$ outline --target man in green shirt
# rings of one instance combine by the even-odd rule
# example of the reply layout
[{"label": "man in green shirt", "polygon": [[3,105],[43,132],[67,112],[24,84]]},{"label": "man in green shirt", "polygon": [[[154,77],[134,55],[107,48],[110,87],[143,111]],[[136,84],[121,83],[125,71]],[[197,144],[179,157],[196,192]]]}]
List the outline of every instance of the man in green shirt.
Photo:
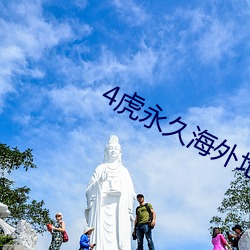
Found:
[{"label": "man in green shirt", "polygon": [[140,205],[136,208],[136,214],[134,230],[133,235],[136,235],[138,244],[138,250],[143,250],[143,242],[144,236],[145,234],[148,244],[148,246],[149,250],[155,250],[154,245],[152,238],[152,229],[154,228],[156,220],[156,214],[151,204],[149,203],[145,203],[144,201],[144,197],[142,194],[138,194],[137,197],[137,201],[138,201]]}]

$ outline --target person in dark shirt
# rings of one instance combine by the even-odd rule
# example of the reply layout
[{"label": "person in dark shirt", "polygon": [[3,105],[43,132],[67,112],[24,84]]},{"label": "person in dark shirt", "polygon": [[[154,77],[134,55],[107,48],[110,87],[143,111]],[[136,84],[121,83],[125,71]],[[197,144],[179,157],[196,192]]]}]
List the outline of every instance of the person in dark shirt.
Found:
[{"label": "person in dark shirt", "polygon": [[244,232],[241,226],[237,224],[238,225],[236,225],[231,229],[237,234],[230,234],[227,236],[231,238],[231,242],[233,247],[234,248],[232,249],[239,250],[239,248],[238,243],[240,239]]},{"label": "person in dark shirt", "polygon": [[155,250],[154,245],[152,238],[152,229],[154,228],[156,221],[156,214],[154,210],[152,205],[149,203],[145,203],[144,201],[144,197],[141,193],[137,195],[137,200],[139,203],[139,205],[136,210],[135,227],[132,235],[134,236],[136,235],[138,246],[137,250],[143,250],[143,242],[144,236],[145,234],[148,244],[148,246],[149,250]]}]

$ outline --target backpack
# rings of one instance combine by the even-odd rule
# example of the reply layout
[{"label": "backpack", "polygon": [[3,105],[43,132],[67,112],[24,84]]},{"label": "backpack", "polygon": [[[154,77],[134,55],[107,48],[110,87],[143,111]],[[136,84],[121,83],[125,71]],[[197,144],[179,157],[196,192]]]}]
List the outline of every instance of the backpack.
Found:
[{"label": "backpack", "polygon": [[[149,217],[148,224],[151,229],[155,228],[153,227],[155,226],[151,226],[151,223],[153,219],[153,215],[149,206],[148,207],[148,203],[146,203],[142,206],[145,206],[147,210],[148,214],[149,212]],[[136,214],[138,217],[138,210],[140,207],[139,205],[136,209]]]}]

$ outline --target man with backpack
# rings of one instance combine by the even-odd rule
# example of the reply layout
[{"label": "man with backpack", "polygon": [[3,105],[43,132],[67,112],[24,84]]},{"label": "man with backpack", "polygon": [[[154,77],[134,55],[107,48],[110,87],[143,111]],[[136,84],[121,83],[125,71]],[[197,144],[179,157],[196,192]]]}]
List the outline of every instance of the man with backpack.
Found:
[{"label": "man with backpack", "polygon": [[148,246],[149,250],[155,250],[154,245],[152,238],[152,229],[154,228],[156,220],[156,214],[151,204],[149,203],[145,203],[144,201],[144,197],[142,194],[138,194],[137,197],[137,201],[138,201],[140,205],[136,208],[136,215],[133,234],[133,238],[136,236],[138,244],[138,250],[143,250],[143,242],[144,236],[145,234],[148,244]]}]

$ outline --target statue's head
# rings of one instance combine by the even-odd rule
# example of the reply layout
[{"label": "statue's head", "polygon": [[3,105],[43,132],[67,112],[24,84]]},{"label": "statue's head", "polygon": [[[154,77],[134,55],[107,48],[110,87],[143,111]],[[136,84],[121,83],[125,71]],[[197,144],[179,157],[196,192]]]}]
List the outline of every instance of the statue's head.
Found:
[{"label": "statue's head", "polygon": [[10,215],[10,211],[8,210],[8,206],[0,202],[0,218],[4,218],[9,216]]},{"label": "statue's head", "polygon": [[122,155],[121,145],[119,143],[119,138],[115,135],[111,135],[109,139],[109,141],[105,148],[104,153],[104,162],[113,162],[117,160],[120,162],[121,162],[121,153]]}]

